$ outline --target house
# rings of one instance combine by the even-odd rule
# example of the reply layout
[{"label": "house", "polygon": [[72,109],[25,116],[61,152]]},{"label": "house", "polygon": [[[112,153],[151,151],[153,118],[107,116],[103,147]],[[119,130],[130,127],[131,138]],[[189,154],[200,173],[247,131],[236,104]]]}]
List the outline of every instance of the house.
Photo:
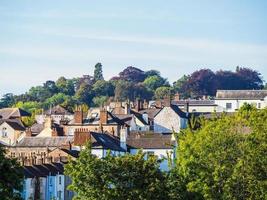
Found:
[{"label": "house", "polygon": [[234,112],[244,105],[244,103],[246,103],[254,105],[259,109],[263,109],[263,108],[267,107],[267,90],[218,90],[216,94],[215,102],[218,106],[217,107],[217,112]]},{"label": "house", "polygon": [[137,133],[130,132],[126,140],[127,141],[128,151],[132,154],[136,154],[140,149],[149,155],[154,155],[158,157],[158,158],[163,160],[160,165],[160,169],[164,171],[170,170],[169,169],[169,164],[174,160],[175,156],[175,148],[176,144],[175,139],[172,134],[155,134],[150,132],[146,133],[142,132],[135,132]]},{"label": "house", "polygon": [[35,115],[37,116],[35,117],[38,124],[42,124],[44,123],[46,118],[49,117],[54,121],[54,123],[60,124],[62,121],[66,121],[67,122],[73,120],[74,116],[72,112],[69,111],[63,107],[59,105],[57,105],[47,110],[43,113],[39,115]]},{"label": "house", "polygon": [[71,200],[75,194],[71,191],[67,190],[67,186],[70,185],[71,181],[69,177],[64,175],[64,167],[62,163],[48,163],[50,164],[45,164],[29,166],[23,166],[24,176],[22,198],[26,200],[31,199],[36,199],[49,200],[53,199],[60,200]]},{"label": "house", "polygon": [[217,107],[216,103],[215,105],[215,100],[196,100],[191,99],[187,100],[173,100],[172,103],[173,105],[177,105],[179,108],[185,112],[190,112],[190,113],[194,112],[203,113],[208,113],[215,112]]},{"label": "house", "polygon": [[172,133],[173,131],[178,132],[180,132],[180,130],[186,128],[187,124],[188,116],[189,118],[189,113],[186,113],[184,112],[176,105],[171,104],[170,101],[166,100],[163,108],[158,112],[154,118],[154,125],[153,123],[154,128],[153,129],[155,133]]},{"label": "house", "polygon": [[26,117],[31,116],[31,114],[20,108],[2,108],[4,109],[0,109],[0,119],[21,119],[22,117]]},{"label": "house", "polygon": [[[73,142],[73,137],[62,136],[46,137],[32,137],[26,134],[26,136],[21,139],[18,143],[13,146],[9,146],[7,150],[7,155],[14,158],[17,158],[20,163],[25,166],[32,165],[47,163],[59,161],[65,161],[67,156],[74,157],[71,151],[71,145]],[[54,151],[59,149],[63,152],[59,153]]]},{"label": "house", "polygon": [[111,113],[115,116],[117,117],[128,125],[129,125],[130,129],[130,131],[149,131],[150,129],[148,117],[146,113],[143,113],[137,112],[141,109],[131,109],[130,105],[129,103],[125,103],[123,107],[122,104],[123,103],[115,104],[117,105],[112,111]]},{"label": "house", "polygon": [[99,113],[94,113],[94,115],[85,116],[81,108],[77,108],[77,109],[74,114],[74,119],[64,126],[64,130],[66,135],[71,135],[73,136],[76,129],[87,129],[88,131],[95,132],[99,132],[103,133],[106,132],[110,133],[115,136],[119,136],[120,134],[121,129],[125,128],[130,126],[122,120],[117,117],[113,114],[105,109],[100,109]]},{"label": "house", "polygon": [[[79,150],[79,151],[85,146],[87,142],[90,142],[92,151],[92,154],[96,155],[97,157],[102,158],[106,156],[109,151],[114,156],[123,154],[127,151],[126,146],[121,144],[120,138],[106,132],[104,133],[100,133],[92,132],[87,129],[76,129],[75,132],[74,136],[74,140],[72,148],[74,150]],[[124,130],[127,131],[127,129]]]},{"label": "house", "polygon": [[4,144],[2,145],[7,145],[7,146],[16,144],[17,140],[23,135],[26,129],[19,119],[7,119],[3,120],[0,120],[0,143]]}]

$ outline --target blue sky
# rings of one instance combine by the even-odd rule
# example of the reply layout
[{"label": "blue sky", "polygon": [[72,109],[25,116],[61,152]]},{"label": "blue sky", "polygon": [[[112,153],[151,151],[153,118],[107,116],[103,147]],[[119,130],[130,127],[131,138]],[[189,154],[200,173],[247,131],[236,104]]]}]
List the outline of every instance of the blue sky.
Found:
[{"label": "blue sky", "polygon": [[261,0],[222,0],[218,1],[210,0],[178,0],[174,1],[152,0],[129,1],[123,0],[103,0],[99,1],[89,0],[47,0],[43,1],[29,0],[0,0],[0,95],[9,92],[17,94],[24,92],[32,86],[41,84],[47,80],[55,80],[62,75],[68,78],[79,76],[86,74],[92,74],[95,63],[99,62],[103,64],[104,75],[107,79],[115,75],[127,66],[131,65],[145,70],[152,69],[157,69],[172,82],[176,80],[184,74],[188,74],[200,68],[210,68],[214,70],[234,70],[237,65],[248,67],[258,70],[267,80],[267,1]]}]

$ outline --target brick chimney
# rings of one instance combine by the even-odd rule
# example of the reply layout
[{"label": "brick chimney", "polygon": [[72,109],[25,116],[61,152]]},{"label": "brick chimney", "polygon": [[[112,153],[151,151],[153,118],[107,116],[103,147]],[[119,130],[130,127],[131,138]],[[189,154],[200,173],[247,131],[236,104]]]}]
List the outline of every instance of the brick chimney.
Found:
[{"label": "brick chimney", "polygon": [[100,119],[99,123],[102,124],[107,124],[108,120],[108,113],[105,109],[101,109],[100,112]]},{"label": "brick chimney", "polygon": [[142,103],[140,99],[136,99],[135,108],[135,109],[137,112],[141,110],[142,108]]},{"label": "brick chimney", "polygon": [[162,108],[162,100],[156,100],[156,103],[155,101],[156,108]]},{"label": "brick chimney", "polygon": [[44,127],[45,128],[51,128],[52,126],[52,122],[53,124],[52,119],[50,116],[48,116],[45,118]]},{"label": "brick chimney", "polygon": [[166,96],[164,99],[164,106],[166,107],[170,107],[171,105],[171,100],[170,96]]},{"label": "brick chimney", "polygon": [[143,108],[146,109],[148,109],[148,103],[145,99],[143,103]]},{"label": "brick chimney", "polygon": [[74,133],[74,145],[77,146],[82,146],[86,144],[87,142],[91,140],[91,134],[89,130],[84,128],[79,128],[81,129],[76,129]]},{"label": "brick chimney", "polygon": [[52,137],[56,137],[60,135],[58,133],[56,129],[57,128],[53,128],[52,131]]},{"label": "brick chimney", "polygon": [[77,124],[82,124],[83,122],[83,112],[81,107],[79,106],[75,109],[74,116],[74,123]]},{"label": "brick chimney", "polygon": [[32,135],[31,129],[29,128],[27,128],[25,132],[26,133],[26,137],[31,137]]},{"label": "brick chimney", "polygon": [[174,97],[175,102],[176,101],[179,101],[180,100],[180,96],[179,93],[176,93]]}]

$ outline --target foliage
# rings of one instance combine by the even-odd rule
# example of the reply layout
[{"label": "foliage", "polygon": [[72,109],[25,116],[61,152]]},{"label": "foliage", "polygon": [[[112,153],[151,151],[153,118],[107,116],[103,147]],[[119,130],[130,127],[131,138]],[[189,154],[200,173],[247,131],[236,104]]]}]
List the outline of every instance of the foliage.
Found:
[{"label": "foliage", "polygon": [[171,94],[171,88],[169,87],[163,86],[158,88],[157,88],[155,92],[155,98],[158,99],[163,99],[167,96],[170,96]]},{"label": "foliage", "polygon": [[202,195],[195,198],[214,199],[266,199],[265,193],[267,185],[266,177],[267,173],[267,161],[265,153],[267,150],[267,109],[259,111],[250,106],[246,105],[239,113],[231,116],[224,115],[220,117],[216,117],[210,120],[201,120],[202,127],[196,130],[192,130],[188,129],[184,132],[179,134],[177,154],[177,172],[186,182],[186,187],[188,192],[192,192]]},{"label": "foliage", "polygon": [[104,80],[102,69],[102,64],[101,63],[97,63],[95,66],[94,75],[94,79],[95,81]]},{"label": "foliage", "polygon": [[15,103],[15,99],[13,94],[12,93],[8,93],[4,95],[3,96],[0,101],[0,108],[9,107],[10,107]]},{"label": "foliage", "polygon": [[98,82],[97,80],[95,84],[94,82],[93,88],[94,89],[92,89],[95,96],[114,96],[114,89],[115,89],[113,85],[110,81],[100,80],[98,80]]},{"label": "foliage", "polygon": [[22,189],[23,173],[22,169],[21,168],[15,159],[8,158],[6,157],[4,147],[0,145],[0,192],[0,196],[2,200],[14,200],[21,199],[20,194],[16,191],[20,191]]},{"label": "foliage", "polygon": [[149,89],[153,91],[160,87],[165,86],[169,86],[169,85],[166,79],[162,78],[163,77],[156,75],[152,75],[154,76],[150,76],[145,79],[143,83],[144,83],[144,87],[145,86]]},{"label": "foliage", "polygon": [[136,83],[141,82],[143,82],[145,80],[146,76],[144,72],[144,71],[141,70],[137,68],[130,66],[128,67],[121,72],[119,74],[119,79],[127,81]]},{"label": "foliage", "polygon": [[183,75],[182,77],[175,82],[173,84],[173,88],[175,92],[179,93],[180,96],[184,98],[186,98],[190,97],[190,93],[185,89],[185,86],[187,82],[188,81],[190,76],[186,75]]},{"label": "foliage", "polygon": [[163,183],[164,179],[164,175],[159,169],[159,162],[155,156],[150,156],[145,160],[145,154],[140,152],[135,155],[126,154],[118,157],[114,157],[109,153],[105,158],[101,159],[97,158],[96,156],[91,154],[91,149],[88,147],[80,153],[80,157],[76,160],[72,161],[64,167],[66,175],[70,176],[72,180],[72,184],[70,185],[69,189],[74,191],[77,195],[74,199],[78,199],[99,200],[97,199],[110,200],[114,199],[121,200],[125,199],[132,200],[143,200],[166,199],[165,186]]},{"label": "foliage", "polygon": [[93,100],[94,106],[99,107],[104,106],[104,105],[108,100],[108,96],[96,96],[98,97],[94,97]]},{"label": "foliage", "polygon": [[68,80],[64,77],[60,77],[56,82],[56,86],[57,86],[59,92],[64,94],[67,95],[71,96],[74,95],[75,91],[75,88],[73,80]]}]

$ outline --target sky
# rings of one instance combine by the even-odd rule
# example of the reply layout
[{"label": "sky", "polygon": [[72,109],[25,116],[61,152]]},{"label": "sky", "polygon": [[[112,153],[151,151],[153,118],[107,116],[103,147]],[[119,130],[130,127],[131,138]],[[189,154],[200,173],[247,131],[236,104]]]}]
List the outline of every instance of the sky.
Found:
[{"label": "sky", "polygon": [[62,75],[68,78],[78,77],[84,74],[93,74],[94,66],[97,62],[101,62],[103,66],[104,77],[108,79],[116,75],[126,67],[131,66],[137,67],[143,70],[156,69],[171,82],[175,81],[185,74],[189,74],[196,70],[203,68],[209,68],[213,70],[235,70],[236,66],[249,67],[258,71],[262,74],[263,78],[267,79],[267,0],[222,0],[218,1],[210,0],[137,0],[133,1],[119,0],[47,0],[43,1],[29,0],[0,0],[0,96],[10,92],[16,94],[24,93],[32,86],[40,85],[47,80],[55,80]]}]

